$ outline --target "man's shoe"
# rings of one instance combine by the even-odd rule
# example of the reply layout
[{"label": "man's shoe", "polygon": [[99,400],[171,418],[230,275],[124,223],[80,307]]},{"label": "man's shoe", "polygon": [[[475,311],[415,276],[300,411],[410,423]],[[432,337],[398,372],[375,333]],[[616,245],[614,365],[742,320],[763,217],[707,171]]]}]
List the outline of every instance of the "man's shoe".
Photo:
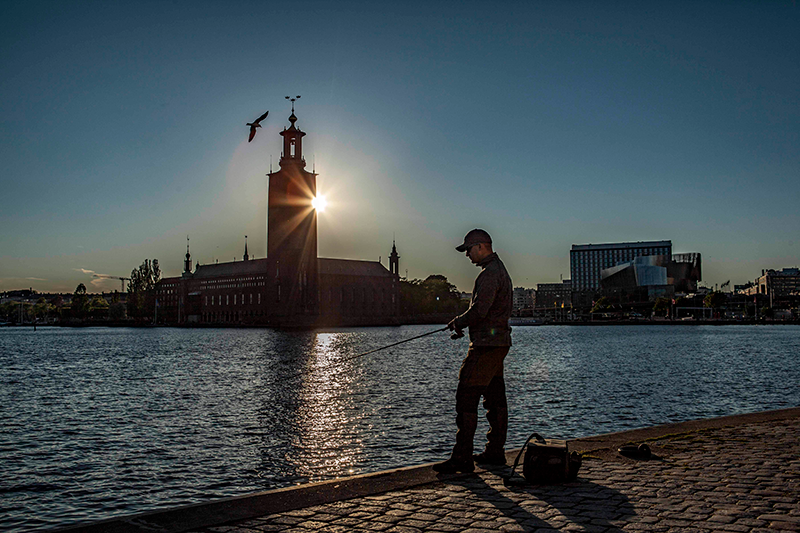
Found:
[{"label": "man's shoe", "polygon": [[469,473],[474,472],[474,465],[473,461],[459,461],[451,458],[446,461],[433,465],[433,470],[443,474],[450,474],[459,472],[464,473]]},{"label": "man's shoe", "polygon": [[506,459],[505,454],[488,454],[485,452],[483,452],[474,456],[474,461],[479,464],[490,465],[506,465]]}]

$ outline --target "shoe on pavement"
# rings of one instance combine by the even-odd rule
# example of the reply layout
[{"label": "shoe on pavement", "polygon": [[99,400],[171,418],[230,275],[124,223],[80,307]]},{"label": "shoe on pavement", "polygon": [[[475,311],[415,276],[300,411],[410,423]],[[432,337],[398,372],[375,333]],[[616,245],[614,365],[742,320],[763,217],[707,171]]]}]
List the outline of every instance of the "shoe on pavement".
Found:
[{"label": "shoe on pavement", "polygon": [[470,473],[474,471],[474,465],[473,461],[459,461],[451,458],[446,461],[433,465],[433,470],[443,474],[450,474],[459,472],[466,473]]},{"label": "shoe on pavement", "polygon": [[482,453],[474,455],[474,462],[479,464],[492,465],[507,465],[505,454],[487,454],[486,452],[482,452]]}]

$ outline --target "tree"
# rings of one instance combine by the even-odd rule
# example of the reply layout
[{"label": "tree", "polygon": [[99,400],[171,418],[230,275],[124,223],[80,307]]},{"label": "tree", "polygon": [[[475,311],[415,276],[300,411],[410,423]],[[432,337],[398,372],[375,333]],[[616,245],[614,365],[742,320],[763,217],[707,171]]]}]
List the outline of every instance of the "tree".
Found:
[{"label": "tree", "polygon": [[10,301],[4,304],[0,305],[0,316],[4,316],[6,321],[7,320],[15,323],[19,315],[19,310],[20,302]]},{"label": "tree", "polygon": [[112,303],[109,307],[108,312],[108,317],[112,320],[118,321],[124,319],[126,312],[125,304],[121,302],[117,301]]},{"label": "tree", "polygon": [[80,283],[76,288],[72,298],[71,306],[71,315],[76,318],[84,318],[89,310],[89,301],[86,288],[84,284]]},{"label": "tree", "polygon": [[33,314],[37,320],[45,320],[54,309],[54,306],[48,303],[47,302],[44,297],[40,297],[36,304],[33,308]]},{"label": "tree", "polygon": [[152,260],[147,259],[136,269],[132,270],[128,290],[128,315],[134,318],[141,319],[151,317],[154,309],[155,301],[155,286],[160,281],[161,273],[157,258]]},{"label": "tree", "polygon": [[670,299],[662,297],[658,297],[655,302],[653,308],[653,313],[658,316],[665,316],[669,310],[671,301]]},{"label": "tree", "polygon": [[409,316],[423,314],[446,313],[456,315],[460,313],[462,308],[460,294],[457,288],[446,279],[445,275],[429,275],[425,280],[415,279],[411,281],[401,280],[400,285],[400,293],[402,313]]},{"label": "tree", "polygon": [[105,298],[98,294],[92,298],[89,304],[89,311],[92,317],[97,319],[102,318],[106,318],[108,315],[109,305]]}]

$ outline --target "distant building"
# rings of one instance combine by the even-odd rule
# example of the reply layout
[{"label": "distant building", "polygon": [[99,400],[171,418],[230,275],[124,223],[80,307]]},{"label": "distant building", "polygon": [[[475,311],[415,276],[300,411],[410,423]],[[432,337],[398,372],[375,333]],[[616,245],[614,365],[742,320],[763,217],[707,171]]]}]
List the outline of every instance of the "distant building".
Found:
[{"label": "distant building", "polygon": [[7,301],[22,301],[32,299],[38,296],[40,294],[31,288],[27,289],[13,290],[0,293],[0,303],[4,303]]},{"label": "distant building", "polygon": [[663,265],[667,263],[665,256],[640,256],[629,262],[619,264],[601,271],[601,288],[660,285],[667,285],[667,268]]},{"label": "distant building", "polygon": [[606,296],[613,294],[626,296],[630,300],[646,301],[661,297],[671,297],[677,292],[696,292],[701,273],[700,253],[687,253],[670,256],[656,255],[636,257],[633,261],[625,262],[601,271],[601,293]]},{"label": "distant building", "polygon": [[648,301],[660,297],[672,297],[674,293],[674,287],[668,283],[667,270],[671,259],[667,256],[640,256],[629,262],[620,264],[601,271],[601,293],[606,296],[614,295],[616,300],[621,301],[623,296],[626,301]]},{"label": "distant building", "polygon": [[757,295],[767,296],[770,307],[787,308],[797,307],[800,302],[800,269],[794,267],[792,268],[784,268],[780,270],[762,270],[762,275],[755,279],[754,283],[748,286],[742,287],[741,293],[752,296]]},{"label": "distant building", "polygon": [[571,280],[565,280],[559,283],[541,283],[537,284],[535,298],[535,307],[538,309],[543,309],[566,306],[570,306],[572,301],[572,285]]},{"label": "distant building", "polygon": [[633,261],[636,257],[645,256],[663,256],[672,257],[672,244],[670,240],[664,241],[650,241],[617,243],[573,245],[570,254],[570,271],[573,291],[594,291],[599,290],[602,270],[610,268],[620,264]]},{"label": "distant building", "polygon": [[292,326],[341,325],[380,325],[397,323],[399,307],[399,256],[394,242],[389,257],[389,270],[377,261],[317,258],[317,215],[311,204],[316,195],[316,174],[305,170],[302,143],[305,133],[297,128],[294,110],[289,118],[290,126],[282,131],[283,147],[279,171],[269,173],[267,259],[254,259],[249,256],[246,239],[242,261],[199,265],[192,272],[192,261],[188,243],[182,276],[161,279],[157,287],[159,322],[179,324]]},{"label": "distant building", "polygon": [[513,288],[513,311],[520,311],[534,308],[536,290],[532,289],[528,289],[520,287]]},{"label": "distant building", "polygon": [[672,255],[671,261],[666,265],[667,269],[668,283],[674,287],[676,292],[691,293],[698,291],[698,282],[702,280],[702,262],[700,253],[682,253]]},{"label": "distant building", "polygon": [[736,294],[748,294],[749,289],[750,289],[754,286],[753,282],[748,282],[744,284],[734,284],[733,293]]},{"label": "distant building", "polygon": [[[668,296],[677,292],[694,292],[698,289],[697,285],[701,278],[701,257],[699,253],[672,254],[672,241],[667,240],[618,243],[573,245],[569,255],[573,289],[572,294],[573,304],[580,308],[590,307],[600,295],[612,291],[619,296],[626,292],[625,297],[632,301],[638,298],[651,299],[657,296]],[[643,287],[651,287],[645,291],[639,290]]]}]

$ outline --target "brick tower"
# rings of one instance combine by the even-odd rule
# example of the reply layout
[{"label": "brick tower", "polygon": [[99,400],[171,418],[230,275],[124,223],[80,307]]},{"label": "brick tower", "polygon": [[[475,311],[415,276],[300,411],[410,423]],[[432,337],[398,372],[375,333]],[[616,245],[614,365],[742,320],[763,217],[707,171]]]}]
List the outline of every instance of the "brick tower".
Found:
[{"label": "brick tower", "polygon": [[311,203],[316,195],[316,174],[306,171],[302,148],[302,139],[306,134],[297,128],[292,98],[292,112],[289,118],[290,126],[279,133],[283,138],[283,150],[280,161],[280,171],[269,173],[267,257],[276,262],[276,284],[284,316],[318,315],[319,283],[317,253],[317,214]]}]

